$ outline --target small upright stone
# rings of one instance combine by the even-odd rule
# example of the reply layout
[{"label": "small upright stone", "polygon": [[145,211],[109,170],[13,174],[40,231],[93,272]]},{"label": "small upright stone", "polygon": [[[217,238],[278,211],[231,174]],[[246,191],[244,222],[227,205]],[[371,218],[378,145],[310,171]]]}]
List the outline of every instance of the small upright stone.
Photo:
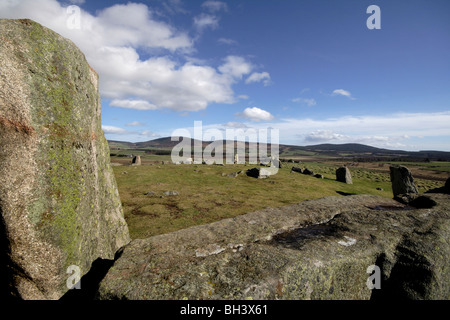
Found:
[{"label": "small upright stone", "polygon": [[405,194],[417,194],[418,191],[414,183],[414,180],[410,171],[407,167],[399,165],[394,166],[390,166],[390,176],[394,198],[398,195]]},{"label": "small upright stone", "polygon": [[336,179],[337,181],[349,184],[352,184],[352,179],[350,171],[347,167],[344,166],[339,168],[336,171]]},{"label": "small upright stone", "polygon": [[132,165],[141,165],[141,159],[139,155],[138,156],[134,156],[132,160]]}]

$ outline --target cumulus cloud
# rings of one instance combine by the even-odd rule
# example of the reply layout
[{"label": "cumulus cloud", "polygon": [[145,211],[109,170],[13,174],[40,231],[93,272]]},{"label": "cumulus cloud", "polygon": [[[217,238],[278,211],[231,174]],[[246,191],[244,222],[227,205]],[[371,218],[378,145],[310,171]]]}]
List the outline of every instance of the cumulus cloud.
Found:
[{"label": "cumulus cloud", "polygon": [[120,135],[127,134],[130,132],[126,130],[118,127],[105,125],[102,125],[102,128],[105,134],[118,134]]},{"label": "cumulus cloud", "polygon": [[[299,144],[303,142],[314,143],[324,142],[353,143],[362,143],[380,147],[393,148],[391,147],[399,148],[408,145],[403,141],[413,141],[420,138],[434,143],[435,137],[450,137],[450,128],[447,123],[450,123],[450,111],[445,112],[427,113],[403,113],[387,114],[380,116],[344,116],[333,118],[318,119],[302,118],[288,118],[282,119],[276,122],[271,122],[272,126],[280,130],[280,140],[290,140],[290,143]],[[422,149],[431,149],[425,144]],[[448,143],[444,149],[449,149]],[[300,139],[296,141],[293,137]],[[257,127],[258,123],[253,126]]]},{"label": "cumulus cloud", "polygon": [[311,98],[295,98],[291,100],[294,102],[305,104],[309,107],[315,106],[317,103],[315,99]]},{"label": "cumulus cloud", "polygon": [[118,107],[130,109],[141,110],[154,110],[158,108],[156,106],[151,104],[144,100],[120,100],[116,99],[111,101],[109,105],[113,107]]},{"label": "cumulus cloud", "polygon": [[242,113],[238,113],[237,115],[248,119],[252,121],[269,121],[274,119],[274,116],[268,112],[262,109],[255,107],[251,108],[246,108]]},{"label": "cumulus cloud", "polygon": [[304,139],[305,142],[315,142],[313,143],[328,141],[326,142],[335,141],[342,141],[348,139],[348,136],[332,132],[333,131],[327,130],[316,130],[306,135]]},{"label": "cumulus cloud", "polygon": [[355,100],[354,96],[353,98],[350,92],[342,89],[337,89],[332,92],[333,97],[334,96],[339,95],[344,96],[352,100]]},{"label": "cumulus cloud", "polygon": [[225,63],[218,68],[221,73],[230,77],[234,79],[242,79],[243,76],[250,73],[253,67],[251,63],[247,62],[244,58],[237,56],[227,56],[225,59]]},{"label": "cumulus cloud", "polygon": [[216,16],[208,14],[203,13],[198,16],[194,17],[194,25],[200,30],[202,30],[206,28],[216,29],[217,28],[219,24],[219,20]]},{"label": "cumulus cloud", "polygon": [[[195,52],[194,41],[184,32],[176,29],[168,24],[157,19],[157,14],[144,4],[131,3],[114,5],[99,11],[94,15],[80,9],[80,29],[71,29],[67,27],[67,21],[71,15],[64,6],[55,0],[12,0],[0,2],[0,18],[30,18],[72,40],[84,53],[89,63],[97,72],[100,78],[100,93],[103,98],[114,100],[111,106],[142,110],[150,110],[166,108],[176,111],[197,111],[205,109],[210,103],[232,103],[236,101],[232,86],[252,71],[252,65],[242,57],[232,56],[225,58],[225,62],[217,68],[195,59],[186,59],[182,62],[185,54]],[[142,51],[156,53],[146,60],[138,53]]]},{"label": "cumulus cloud", "polygon": [[262,72],[260,73],[254,72],[246,79],[245,83],[250,84],[248,83],[259,82],[263,81],[264,86],[268,86],[271,82],[270,74],[267,72]]}]

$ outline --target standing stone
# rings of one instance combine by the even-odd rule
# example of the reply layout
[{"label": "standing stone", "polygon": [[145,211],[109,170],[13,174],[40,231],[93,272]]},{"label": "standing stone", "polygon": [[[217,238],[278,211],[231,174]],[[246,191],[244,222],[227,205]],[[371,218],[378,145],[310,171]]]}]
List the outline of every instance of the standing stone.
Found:
[{"label": "standing stone", "polygon": [[337,181],[349,184],[352,184],[352,179],[350,171],[347,167],[344,166],[339,168],[336,171],[336,179]]},{"label": "standing stone", "polygon": [[98,75],[88,64],[83,54],[73,43],[54,32],[30,20],[17,20],[1,19],[0,26],[0,245],[1,294],[24,299],[59,299],[68,289],[78,270],[81,277],[89,271],[93,262],[99,258],[113,260],[115,252],[130,241],[128,228],[124,218],[115,178],[110,165],[109,148],[101,127],[100,100],[98,92]]},{"label": "standing stone", "polygon": [[450,178],[448,178],[445,183],[445,184],[444,188],[448,191],[446,192],[450,192]]},{"label": "standing stone", "polygon": [[141,159],[139,155],[135,156],[134,156],[132,160],[132,165],[141,165]]},{"label": "standing stone", "polygon": [[414,180],[410,171],[407,167],[399,165],[394,166],[390,166],[390,176],[392,187],[394,197],[401,194],[417,194],[418,191],[414,183]]}]

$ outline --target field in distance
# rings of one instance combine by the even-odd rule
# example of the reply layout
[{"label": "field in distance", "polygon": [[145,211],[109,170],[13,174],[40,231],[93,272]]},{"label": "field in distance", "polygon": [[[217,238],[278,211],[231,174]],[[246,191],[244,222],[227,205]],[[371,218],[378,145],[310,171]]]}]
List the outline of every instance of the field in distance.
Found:
[{"label": "field in distance", "polygon": [[[130,149],[111,150],[112,155],[111,160],[116,178],[125,216],[133,239],[142,238],[174,231],[196,225],[208,223],[269,207],[275,207],[297,203],[309,199],[313,199],[329,196],[344,196],[350,194],[373,194],[392,199],[392,192],[389,175],[389,165],[395,162],[372,161],[360,162],[338,160],[334,157],[314,157],[314,155],[290,155],[294,158],[302,159],[302,163],[291,163],[283,162],[283,166],[277,174],[266,179],[256,179],[245,175],[245,171],[258,165],[224,165],[162,164],[163,161],[170,162],[170,154],[157,154],[143,150],[133,150],[132,154],[141,154],[142,166],[131,166]],[[450,175],[450,162],[440,161],[401,162],[411,169],[420,192],[443,186],[445,181]],[[335,181],[335,170],[345,163],[352,172],[353,184],[349,185]],[[290,172],[293,166],[309,169],[324,176],[324,180],[311,176]],[[227,174],[240,171],[244,172],[236,177],[228,177]],[[176,191],[177,195],[165,195],[169,191]]]}]

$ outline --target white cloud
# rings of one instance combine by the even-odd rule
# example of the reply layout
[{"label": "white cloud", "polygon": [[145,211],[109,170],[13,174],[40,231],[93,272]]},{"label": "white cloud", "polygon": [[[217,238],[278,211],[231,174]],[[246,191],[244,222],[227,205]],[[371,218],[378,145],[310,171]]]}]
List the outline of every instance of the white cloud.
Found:
[{"label": "white cloud", "polygon": [[139,135],[147,137],[147,138],[151,138],[160,137],[160,135],[149,130],[145,130],[141,132],[140,131]]},{"label": "white cloud", "polygon": [[245,83],[249,84],[250,83],[263,81],[264,86],[266,86],[270,84],[271,82],[270,74],[267,72],[262,72],[260,73],[254,72],[246,79]]},{"label": "white cloud", "polygon": [[387,114],[380,116],[342,116],[334,118],[315,119],[307,118],[287,118],[266,122],[254,122],[250,125],[256,130],[265,129],[269,126],[279,130],[280,143],[296,145],[313,144],[329,142],[334,143],[362,143],[382,148],[414,150],[445,150],[450,151],[450,125],[450,111],[430,113],[401,113]]},{"label": "white cloud", "polygon": [[247,95],[241,94],[243,95],[238,95],[238,98],[244,100],[245,100],[249,99],[249,96]]},{"label": "white cloud", "polygon": [[232,39],[226,38],[219,38],[217,41],[220,43],[230,45],[236,45],[237,43],[238,42]]},{"label": "white cloud", "polygon": [[206,9],[212,12],[214,12],[222,10],[227,11],[228,8],[226,3],[221,1],[205,1],[201,6]]},{"label": "white cloud", "polygon": [[127,134],[130,132],[126,130],[118,127],[105,125],[102,125],[102,128],[105,134],[121,134],[119,135]]},{"label": "white cloud", "polygon": [[255,107],[251,108],[246,108],[242,113],[236,114],[242,117],[247,118],[252,121],[269,121],[274,119],[274,116],[268,112],[259,108]]},{"label": "white cloud", "polygon": [[250,73],[252,69],[252,65],[243,58],[238,56],[227,56],[225,59],[225,63],[218,68],[221,73],[225,75],[229,76],[235,79],[242,79],[243,76]]},{"label": "white cloud", "polygon": [[203,13],[198,16],[194,17],[194,25],[200,30],[202,30],[206,28],[216,29],[219,25],[219,21],[217,17],[213,15]]},{"label": "white cloud", "polygon": [[[242,57],[234,56],[226,57],[224,64],[217,69],[191,57],[184,62],[180,62],[180,54],[195,52],[194,41],[185,33],[176,29],[169,25],[156,19],[156,14],[144,4],[131,3],[114,5],[99,11],[94,16],[81,8],[80,29],[68,29],[66,23],[69,15],[64,7],[55,0],[0,1],[0,18],[30,18],[72,40],[83,52],[92,68],[96,70],[100,78],[100,93],[103,98],[114,100],[111,106],[143,110],[150,110],[166,108],[178,111],[197,111],[205,109],[210,103],[234,103],[236,99],[231,85],[241,80],[243,76],[251,73],[253,66]],[[144,59],[138,54],[138,49],[161,54]]]},{"label": "white cloud", "polygon": [[133,122],[125,124],[125,126],[132,127],[140,127],[145,126],[145,123],[144,123],[137,121],[133,121]]},{"label": "white cloud", "polygon": [[332,92],[332,96],[339,95],[347,97],[352,100],[357,100],[353,97],[352,97],[351,93],[348,91],[341,89],[337,89]]},{"label": "white cloud", "polygon": [[156,106],[151,104],[144,100],[120,100],[116,99],[111,101],[109,105],[113,107],[118,107],[137,110],[154,110],[158,108]]},{"label": "white cloud", "polygon": [[309,107],[315,106],[317,103],[315,99],[311,98],[295,98],[291,100],[294,102],[306,104]]},{"label": "white cloud", "polygon": [[305,142],[321,142],[328,141],[326,142],[333,141],[342,141],[349,138],[347,136],[340,134],[331,132],[333,131],[327,130],[316,130],[306,135],[304,139]]}]

